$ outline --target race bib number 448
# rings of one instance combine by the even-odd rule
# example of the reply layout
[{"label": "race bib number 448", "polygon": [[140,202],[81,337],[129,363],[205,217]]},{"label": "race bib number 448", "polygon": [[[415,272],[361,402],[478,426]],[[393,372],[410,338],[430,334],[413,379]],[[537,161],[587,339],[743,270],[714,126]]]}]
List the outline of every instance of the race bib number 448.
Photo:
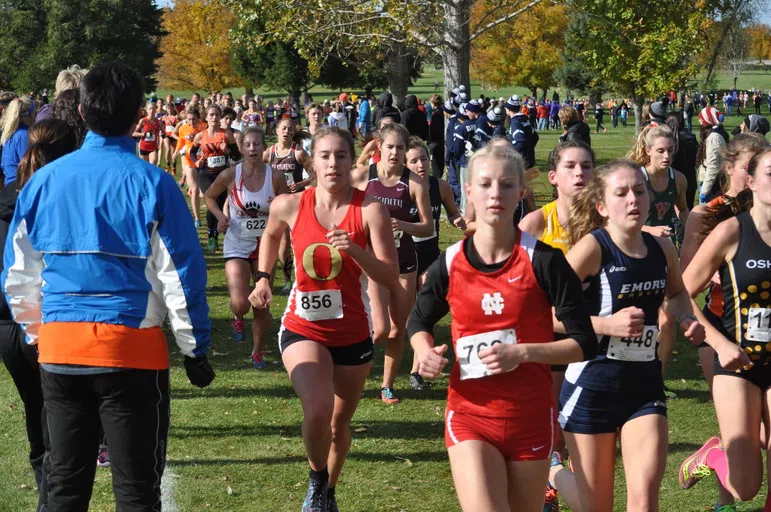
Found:
[{"label": "race bib number 448", "polygon": [[497,344],[503,344],[512,345],[517,343],[516,333],[514,329],[506,329],[467,336],[458,339],[455,346],[456,357],[460,365],[461,376],[461,380],[481,378],[491,374],[486,365],[480,360],[479,353],[483,350],[491,347]]},{"label": "race bib number 448", "polygon": [[647,362],[655,360],[658,342],[659,330],[657,326],[644,326],[642,336],[638,338],[629,338],[611,337],[607,351],[607,358],[616,360],[635,362]]}]

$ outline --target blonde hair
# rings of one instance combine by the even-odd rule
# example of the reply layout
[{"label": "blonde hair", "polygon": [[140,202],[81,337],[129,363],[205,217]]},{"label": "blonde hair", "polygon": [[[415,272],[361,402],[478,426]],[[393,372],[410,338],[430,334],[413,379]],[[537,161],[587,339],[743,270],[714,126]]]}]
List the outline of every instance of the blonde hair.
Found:
[{"label": "blonde hair", "polygon": [[0,122],[0,145],[4,145],[7,141],[16,131],[22,122],[30,126],[34,120],[36,110],[34,100],[28,96],[22,96],[24,97],[12,99],[4,110]]},{"label": "blonde hair", "polygon": [[676,144],[677,142],[674,132],[666,125],[649,125],[640,131],[636,139],[635,144],[627,155],[627,157],[642,166],[647,166],[650,162],[650,157],[646,152],[646,148],[651,148],[658,138],[667,138],[671,140]]},{"label": "blonde hair", "polygon": [[76,65],[71,65],[67,69],[60,71],[57,77],[55,87],[55,97],[65,90],[72,89],[78,89],[83,79],[88,72],[88,69],[83,69]]},{"label": "blonde hair", "polygon": [[576,197],[571,207],[570,216],[568,220],[569,246],[572,247],[587,234],[594,230],[606,226],[607,219],[601,216],[597,209],[597,205],[603,203],[607,184],[607,178],[614,172],[623,168],[633,169],[637,172],[641,172],[639,164],[633,160],[625,159],[616,159],[594,170],[592,181]]},{"label": "blonde hair", "polygon": [[469,160],[467,171],[467,181],[470,182],[479,161],[486,159],[492,159],[504,162],[507,169],[513,172],[519,179],[519,183],[524,186],[525,182],[525,165],[522,156],[515,150],[511,144],[505,145],[497,141],[488,143],[485,147],[475,152]]}]

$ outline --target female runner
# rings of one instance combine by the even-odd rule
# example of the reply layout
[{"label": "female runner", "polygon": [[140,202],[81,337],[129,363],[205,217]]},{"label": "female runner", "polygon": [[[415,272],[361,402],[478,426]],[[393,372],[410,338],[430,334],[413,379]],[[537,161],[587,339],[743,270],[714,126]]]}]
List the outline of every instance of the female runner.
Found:
[{"label": "female runner", "polygon": [[[240,159],[240,152],[233,133],[220,127],[221,108],[213,104],[207,111],[208,128],[196,135],[193,141],[194,150],[200,148],[200,153],[197,164],[198,172],[198,182],[201,190],[204,194],[223,170],[228,166],[227,159],[231,158],[236,161]],[[215,253],[218,248],[218,220],[211,211],[207,209],[207,225],[208,233],[207,250],[211,253]],[[216,199],[221,211],[227,197],[227,193],[224,189]]]},{"label": "female runner", "polygon": [[[769,353],[771,338],[771,281],[769,269],[771,265],[771,147],[766,146],[754,154],[747,167],[747,184],[753,198],[743,205],[749,208],[715,227],[699,248],[683,276],[692,297],[696,297],[710,283],[715,272],[719,272],[724,304],[721,329],[707,322],[707,342],[716,353],[712,391],[721,437],[714,437],[682,463],[679,475],[681,487],[690,488],[700,479],[714,471],[723,486],[738,500],[752,500],[762,486],[763,474],[761,449],[769,449],[770,437],[767,430],[769,405],[771,401],[771,371]],[[771,493],[766,500],[764,511],[771,510]]]},{"label": "female runner", "polygon": [[[434,346],[433,326],[449,311],[452,315],[451,333],[456,359],[451,372],[445,423],[445,439],[460,506],[465,511],[543,511],[543,490],[548,478],[549,458],[555,442],[556,418],[551,392],[550,366],[593,358],[598,348],[586,305],[581,298],[581,285],[562,254],[517,229],[513,221],[515,206],[522,196],[524,161],[512,147],[489,145],[473,154],[468,166],[467,197],[478,213],[476,233],[453,245],[430,267],[409,322],[410,341],[420,361],[419,371],[425,378],[437,378],[446,364],[447,345]],[[569,338],[553,342],[552,306],[567,325]]]},{"label": "female runner", "polygon": [[[296,130],[296,125],[290,116],[282,116],[278,121],[275,128],[278,138],[278,142],[264,152],[263,161],[267,164],[279,175],[284,177],[289,192],[294,193],[301,192],[311,181],[310,177],[303,180],[303,173],[310,171],[312,162],[308,154],[293,141]],[[291,289],[292,281],[291,277],[293,262],[291,254],[290,234],[288,230],[282,239],[281,247],[279,249],[279,261],[281,262],[285,283],[280,293],[282,295],[288,295]]]},{"label": "female runner", "polygon": [[[258,127],[248,127],[243,136],[243,162],[222,172],[206,192],[205,199],[208,210],[217,218],[219,231],[224,233],[223,254],[230,298],[230,307],[233,314],[232,333],[234,340],[239,343],[244,341],[244,317],[251,307],[248,298],[253,275],[258,271],[258,252],[261,238],[266,228],[270,204],[277,195],[288,192],[282,175],[263,163],[262,157],[265,147],[265,133]],[[270,326],[271,317],[268,309],[255,308],[252,329],[253,340],[252,363],[256,369],[265,368],[263,353],[264,341]],[[226,216],[216,200],[223,192],[229,195],[230,219]]]},{"label": "female runner", "polygon": [[197,108],[188,106],[186,110],[186,119],[176,126],[172,133],[172,137],[178,140],[176,149],[172,157],[172,161],[176,162],[178,155],[182,155],[182,162],[183,176],[180,181],[180,185],[186,181],[191,198],[194,220],[196,228],[200,227],[200,203],[198,177],[196,163],[190,153],[193,146],[193,141],[198,134],[207,128],[200,120],[200,114]]},{"label": "female runner", "polygon": [[161,118],[163,130],[161,133],[161,139],[160,158],[166,163],[166,171],[176,176],[176,160],[172,160],[173,149],[176,145],[177,140],[173,138],[174,129],[178,122],[178,118],[176,113],[176,109],[173,103],[167,103],[164,107],[164,114]]},{"label": "female runner", "polygon": [[[560,397],[559,421],[564,433],[574,472],[558,464],[551,466],[550,482],[573,510],[608,512],[613,511],[616,444],[620,440],[627,490],[626,511],[658,511],[658,498],[666,462],[668,429],[666,405],[658,346],[658,311],[666,296],[686,336],[695,344],[704,340],[704,327],[693,317],[691,302],[682,281],[676,251],[671,241],[643,231],[650,201],[645,175],[635,161],[615,160],[596,170],[592,181],[574,201],[568,228],[572,247],[567,255],[568,261],[586,287],[583,297],[592,314],[592,321],[600,343],[598,356],[590,361],[569,365]],[[561,324],[555,324],[556,331],[561,331]]]},{"label": "female runner", "polygon": [[147,102],[145,109],[146,116],[141,119],[136,126],[132,136],[140,138],[139,143],[139,157],[154,165],[158,165],[159,154],[158,154],[160,134],[162,130],[161,124],[156,117],[157,107],[154,102]]},{"label": "female runner", "polygon": [[[412,236],[425,237],[433,233],[428,187],[425,181],[404,165],[409,134],[404,125],[393,123],[382,127],[378,134],[378,143],[381,153],[380,161],[367,167],[359,167],[352,172],[351,181],[353,186],[380,200],[390,211],[393,236],[399,256],[400,281],[407,294],[404,306],[409,309],[414,301],[417,279],[417,260]],[[381,393],[381,400],[387,404],[399,403],[399,399],[394,390],[394,383],[403,354],[406,323],[406,318],[399,320],[393,310],[394,301],[389,299],[382,288],[372,282],[369,291],[373,314],[373,336],[376,343],[387,342]],[[410,222],[410,211],[413,206],[417,206],[420,223]]]},{"label": "female runner", "polygon": [[[686,199],[687,180],[683,174],[670,166],[676,152],[676,142],[675,135],[667,125],[651,125],[642,130],[636,140],[635,146],[630,153],[630,158],[641,165],[651,197],[650,210],[643,230],[658,237],[669,237],[674,243],[677,239],[675,225],[678,220],[680,226],[685,226],[689,212]],[[675,320],[669,312],[668,304],[665,298],[659,316],[659,327],[660,359],[662,363],[662,371],[665,372],[676,340]]]},{"label": "female runner", "polygon": [[[373,139],[369,140],[364,146],[360,155],[357,161],[357,167],[365,167],[379,162],[381,158],[381,153],[379,145],[379,139],[376,131]],[[395,122],[392,117],[382,117],[378,126],[378,130],[389,124],[394,124]]]},{"label": "female runner", "polygon": [[317,177],[317,186],[308,188],[301,193],[279,195],[271,204],[267,227],[261,241],[256,287],[248,298],[255,308],[268,308],[271,301],[270,273],[276,262],[281,238],[288,227],[293,229],[292,246],[298,262],[295,285],[288,301],[279,336],[282,359],[303,408],[302,432],[310,466],[310,482],[303,508],[303,512],[336,512],[335,487],[351,443],[349,425],[361,395],[374,351],[367,312],[363,300],[365,275],[388,289],[394,299],[397,318],[403,319],[408,311],[403,305],[404,291],[399,283],[397,258],[387,209],[377,200],[352,187],[350,177],[355,152],[354,143],[350,133],[335,127],[324,127],[314,135],[312,146],[313,164]]},{"label": "female runner", "polygon": [[[440,256],[439,239],[441,208],[444,206],[449,222],[462,231],[466,229],[465,222],[455,203],[452,190],[447,182],[429,174],[431,164],[425,142],[420,137],[411,136],[408,141],[406,157],[406,167],[428,182],[429,190],[429,197],[434,230],[430,237],[412,237],[415,243],[415,249],[417,260],[417,290],[425,283],[427,269]],[[416,391],[423,391],[429,388],[418,371],[418,359],[413,356],[413,364],[410,374],[410,384]],[[410,211],[410,222],[419,223],[420,219],[417,208],[414,204]]]},{"label": "female runner", "polygon": [[[547,204],[542,208],[526,215],[519,224],[520,229],[537,239],[567,254],[569,242],[567,225],[573,203],[578,194],[591,182],[596,157],[588,144],[578,141],[569,141],[558,144],[548,157],[548,179],[554,188],[555,200]],[[554,365],[552,369],[552,391],[555,401],[555,406],[559,408],[559,397],[566,371],[568,365]],[[561,463],[564,446],[564,437],[558,428],[556,449],[552,457],[555,464]],[[545,506],[554,507],[558,502],[557,491],[549,486],[546,491]],[[558,333],[554,335],[556,340],[564,339],[564,335]]]},{"label": "female runner", "polygon": [[322,127],[323,113],[322,107],[316,103],[311,103],[308,107],[306,115],[308,121],[307,132],[310,136],[303,139],[302,144],[303,150],[309,155],[311,155],[310,151],[312,138],[318,130]]}]

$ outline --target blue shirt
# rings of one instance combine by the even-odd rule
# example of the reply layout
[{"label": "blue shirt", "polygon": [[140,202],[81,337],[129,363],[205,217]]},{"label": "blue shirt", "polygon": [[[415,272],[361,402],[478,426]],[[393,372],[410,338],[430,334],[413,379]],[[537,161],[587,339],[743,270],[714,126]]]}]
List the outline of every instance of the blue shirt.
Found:
[{"label": "blue shirt", "polygon": [[28,140],[28,127],[22,124],[11,136],[6,142],[3,147],[2,158],[0,165],[4,174],[4,186],[16,179],[17,170],[19,163],[27,148]]}]

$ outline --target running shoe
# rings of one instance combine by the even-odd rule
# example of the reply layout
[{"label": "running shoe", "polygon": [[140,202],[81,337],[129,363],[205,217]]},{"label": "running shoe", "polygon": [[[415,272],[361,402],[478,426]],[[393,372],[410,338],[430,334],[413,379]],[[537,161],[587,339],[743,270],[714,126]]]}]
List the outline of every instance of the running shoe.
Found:
[{"label": "running shoe", "polygon": [[279,291],[279,295],[286,296],[288,296],[291,292],[292,287],[292,283],[288,282],[282,287],[283,288]]},{"label": "running shoe", "polygon": [[218,242],[216,238],[212,237],[209,237],[207,243],[207,251],[211,254],[217,253],[216,252],[218,248]]},{"label": "running shoe", "polygon": [[410,373],[410,383],[413,389],[417,391],[427,391],[430,387],[424,380],[422,376],[418,373]]},{"label": "running shoe", "polygon": [[664,388],[663,388],[665,396],[666,396],[667,400],[671,399],[675,399],[677,398],[677,394],[672,391],[665,385],[664,384]]},{"label": "running shoe", "polygon": [[390,387],[381,388],[381,399],[385,404],[389,405],[399,403],[400,399],[396,395],[394,389]]},{"label": "running shoe", "polygon": [[715,509],[714,507],[714,512],[737,512],[737,508],[735,504],[716,504]]},{"label": "running shoe", "polygon": [[323,483],[323,484],[310,480],[308,490],[303,505],[302,512],[329,512],[328,505],[328,498],[327,494],[328,488],[328,483]]},{"label": "running shoe", "polygon": [[201,227],[201,223],[200,219],[196,219],[194,223],[196,229]]},{"label": "running shoe", "polygon": [[183,175],[180,179],[179,181],[179,185],[180,187],[184,187],[186,183],[186,176]]},{"label": "running shoe", "polygon": [[245,338],[244,331],[244,320],[240,319],[234,318],[231,325],[232,329],[232,335],[234,340],[238,343],[243,342]]},{"label": "running shoe", "polygon": [[339,509],[336,502],[336,497],[333,495],[328,495],[327,500],[327,511],[330,512],[339,512]]},{"label": "running shoe", "polygon": [[690,456],[685,459],[681,465],[678,477],[681,488],[688,489],[692,487],[701,479],[709,475],[713,472],[706,464],[707,455],[713,449],[720,449],[721,442],[719,437],[712,437],[699,449]]},{"label": "running shoe", "polygon": [[559,512],[559,504],[558,491],[549,484],[547,483],[545,494],[545,498],[543,512]]},{"label": "running shoe", "polygon": [[252,354],[252,362],[255,369],[263,369],[267,368],[267,364],[264,361],[264,356],[263,352],[257,352]]},{"label": "running shoe", "polygon": [[97,466],[101,468],[108,468],[111,466],[108,449],[106,445],[100,445],[97,460]]}]

